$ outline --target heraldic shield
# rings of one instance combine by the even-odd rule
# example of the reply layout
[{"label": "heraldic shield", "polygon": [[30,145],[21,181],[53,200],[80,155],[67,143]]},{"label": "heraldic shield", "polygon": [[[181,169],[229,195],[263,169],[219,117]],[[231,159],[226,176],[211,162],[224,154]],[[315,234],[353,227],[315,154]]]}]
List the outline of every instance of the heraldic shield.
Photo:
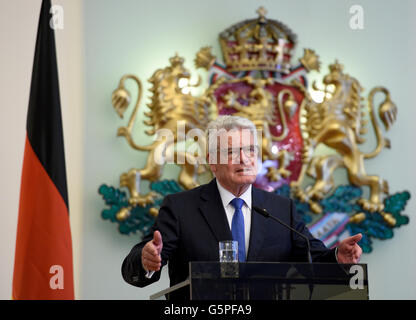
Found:
[{"label": "heraldic shield", "polygon": [[271,78],[253,78],[248,75],[240,79],[227,80],[223,78],[211,85],[212,93],[220,115],[232,115],[241,116],[249,119],[255,124],[259,134],[259,143],[261,147],[261,157],[262,167],[256,180],[255,186],[268,191],[272,191],[281,186],[298,180],[302,165],[301,156],[303,143],[298,119],[300,108],[304,100],[304,95],[298,88],[278,82]]},{"label": "heraldic shield", "polygon": [[[107,206],[101,213],[102,218],[118,223],[121,234],[147,233],[154,222],[164,196],[168,194],[191,189],[210,180],[213,176],[204,160],[206,144],[204,135],[186,140],[194,130],[204,131],[210,121],[221,115],[236,115],[250,119],[257,128],[260,151],[258,160],[260,169],[255,184],[257,188],[294,198],[296,208],[314,236],[320,239],[329,247],[334,247],[344,238],[357,233],[364,234],[360,244],[364,252],[372,252],[372,238],[385,239],[394,237],[393,229],[408,223],[409,218],[402,213],[411,194],[407,191],[390,194],[387,180],[365,171],[365,160],[376,157],[385,148],[391,148],[390,140],[384,137],[380,121],[386,131],[395,123],[398,110],[385,87],[372,88],[366,98],[362,97],[363,89],[357,79],[345,73],[342,65],[337,61],[329,65],[329,72],[323,77],[321,86],[314,82],[311,87],[322,99],[312,99],[307,80],[308,72],[320,72],[319,58],[314,50],[306,49],[297,63],[292,64],[292,56],[298,37],[284,24],[276,20],[266,18],[266,10],[260,7],[257,18],[236,23],[219,34],[223,61],[213,55],[210,47],[204,47],[196,54],[195,67],[207,71],[208,87],[198,96],[191,95],[191,87],[200,87],[202,81],[190,86],[191,73],[185,66],[185,60],[177,54],[170,59],[170,65],[155,71],[149,80],[151,99],[145,114],[145,133],[153,138],[154,142],[143,147],[134,141],[135,120],[141,103],[142,83],[137,76],[129,74],[122,77],[112,96],[112,105],[122,119],[130,105],[130,93],[123,84],[128,80],[137,84],[138,97],[127,124],[117,129],[117,136],[124,137],[133,150],[147,153],[146,166],[140,169],[133,168],[121,174],[119,188],[101,184],[99,191]],[[378,144],[372,152],[360,152],[359,145],[366,141],[368,117]],[[163,170],[173,165],[181,167],[177,180],[162,180]],[[348,181],[344,184],[334,180],[334,170],[346,170]],[[140,189],[144,181],[149,181],[149,192],[145,194]],[[375,112],[375,95],[384,98]],[[333,150],[329,154],[321,153],[318,146],[324,146]]]}]

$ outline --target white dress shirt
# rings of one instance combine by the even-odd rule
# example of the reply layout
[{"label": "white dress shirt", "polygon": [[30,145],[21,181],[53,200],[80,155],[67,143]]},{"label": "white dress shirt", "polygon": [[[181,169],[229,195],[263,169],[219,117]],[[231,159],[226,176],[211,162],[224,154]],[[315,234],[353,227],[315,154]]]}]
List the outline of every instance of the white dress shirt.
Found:
[{"label": "white dress shirt", "polygon": [[[251,217],[252,189],[251,184],[248,188],[239,198],[245,201],[241,209],[244,217],[244,225],[245,245],[245,249],[246,259],[248,254],[250,236],[251,224]],[[232,219],[235,211],[235,208],[230,202],[237,197],[227,190],[220,184],[218,180],[216,181],[222,202],[225,211],[230,229],[231,230],[232,223]]]}]

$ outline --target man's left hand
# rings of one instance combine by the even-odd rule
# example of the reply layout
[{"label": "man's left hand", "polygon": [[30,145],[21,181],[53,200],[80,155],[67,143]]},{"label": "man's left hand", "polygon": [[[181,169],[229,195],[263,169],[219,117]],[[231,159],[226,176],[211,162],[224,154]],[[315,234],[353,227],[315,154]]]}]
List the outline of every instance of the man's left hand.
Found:
[{"label": "man's left hand", "polygon": [[342,241],[338,247],[337,254],[337,258],[339,263],[348,264],[354,264],[359,263],[362,252],[362,251],[361,247],[357,244],[361,239],[362,238],[362,234],[360,233],[353,236],[347,238]]}]

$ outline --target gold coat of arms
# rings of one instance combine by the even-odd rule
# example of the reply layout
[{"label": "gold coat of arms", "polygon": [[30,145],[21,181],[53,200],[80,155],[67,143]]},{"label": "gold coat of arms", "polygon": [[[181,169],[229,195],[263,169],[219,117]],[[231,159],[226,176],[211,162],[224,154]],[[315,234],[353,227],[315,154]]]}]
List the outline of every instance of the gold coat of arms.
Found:
[{"label": "gold coat of arms", "polygon": [[[407,191],[391,194],[387,180],[366,170],[366,159],[377,157],[385,148],[390,148],[391,144],[385,134],[395,122],[398,112],[388,90],[382,86],[372,88],[367,96],[362,96],[363,89],[357,78],[347,73],[343,65],[336,60],[327,69],[320,83],[308,84],[308,73],[320,71],[319,57],[313,49],[304,49],[303,56],[296,61],[292,55],[297,44],[297,36],[283,23],[266,17],[267,11],[261,7],[257,12],[259,17],[237,23],[220,33],[219,37],[222,53],[222,59],[213,55],[210,47],[204,47],[197,53],[194,61],[196,68],[205,69],[209,86],[203,89],[200,82],[190,84],[191,75],[179,53],[172,56],[166,66],[155,71],[149,80],[152,86],[143,124],[136,121],[139,108],[143,108],[142,98],[143,94],[141,79],[133,74],[124,75],[112,95],[112,105],[120,118],[127,117],[126,124],[117,129],[117,135],[147,158],[144,168],[132,168],[121,174],[119,188],[101,184],[99,191],[108,207],[102,211],[102,218],[118,223],[120,233],[127,234],[138,231],[145,233],[152,225],[162,199],[167,194],[193,188],[213,178],[205,161],[206,142],[203,133],[209,121],[220,115],[231,114],[249,118],[258,128],[261,154],[258,160],[262,166],[254,186],[291,197],[295,200],[299,212],[314,236],[321,239],[330,248],[345,237],[360,232],[364,235],[360,244],[364,252],[372,252],[372,238],[385,239],[393,237],[393,229],[408,223],[408,217],[401,214],[411,196]],[[359,146],[366,141],[367,130],[374,131],[376,144],[371,152],[362,152]],[[153,142],[143,146],[133,138],[135,130],[141,130],[153,138]],[[172,166],[181,166],[177,180],[162,180],[162,174]],[[126,81],[135,82],[138,91],[137,100],[131,101],[131,95],[125,85]],[[341,183],[334,179],[334,170],[345,170],[348,181]],[[147,181],[149,192],[142,192],[142,186]],[[191,93],[197,88],[200,92],[197,96]],[[321,145],[330,152],[322,152]]]}]

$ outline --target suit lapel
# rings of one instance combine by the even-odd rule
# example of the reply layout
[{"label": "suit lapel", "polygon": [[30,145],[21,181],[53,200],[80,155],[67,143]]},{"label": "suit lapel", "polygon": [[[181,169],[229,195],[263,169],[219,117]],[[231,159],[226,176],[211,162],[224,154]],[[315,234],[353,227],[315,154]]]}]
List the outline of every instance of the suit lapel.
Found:
[{"label": "suit lapel", "polygon": [[[255,261],[258,254],[262,246],[264,238],[265,232],[265,223],[266,219],[257,213],[252,210],[251,213],[251,227],[249,245],[249,249],[247,257],[247,261]],[[264,196],[262,192],[258,189],[253,187],[252,190],[252,206],[256,206],[262,208],[264,207]]]},{"label": "suit lapel", "polygon": [[[215,179],[208,183],[201,192],[201,200],[200,211],[214,235],[217,241],[232,240],[232,235],[228,223],[225,212]],[[252,211],[251,214],[251,229],[250,234],[249,249],[247,257],[247,261],[255,261],[262,246],[264,240],[266,219],[259,214]],[[262,191],[253,187],[252,190],[252,206],[263,208],[265,200]]]},{"label": "suit lapel", "polygon": [[218,242],[225,240],[232,240],[232,236],[231,231],[229,227],[225,212],[215,179],[213,179],[201,192],[201,196],[202,202],[200,208],[199,208],[206,221]]}]

